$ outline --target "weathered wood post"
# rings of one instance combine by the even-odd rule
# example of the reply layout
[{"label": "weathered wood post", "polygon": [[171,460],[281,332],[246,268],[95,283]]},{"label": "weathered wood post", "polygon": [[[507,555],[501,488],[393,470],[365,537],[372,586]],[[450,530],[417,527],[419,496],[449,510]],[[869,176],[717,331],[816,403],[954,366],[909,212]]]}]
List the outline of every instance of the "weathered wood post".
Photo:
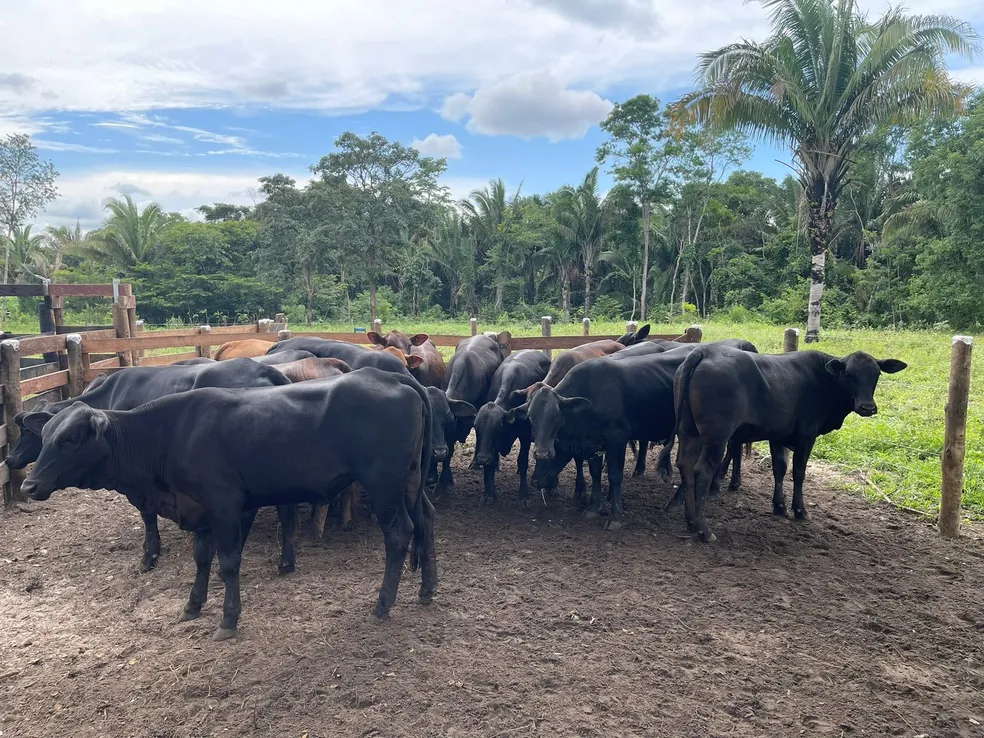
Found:
[{"label": "weathered wood post", "polygon": [[590,336],[590,326],[591,320],[588,318],[584,318],[582,322],[583,330],[583,336]]},{"label": "weathered wood post", "polygon": [[[129,337],[137,337],[137,327],[135,303],[131,284],[120,284],[120,300],[123,306],[126,318]],[[140,355],[140,349],[133,349],[131,356],[131,361],[133,366],[139,365]]]},{"label": "weathered wood post", "polygon": [[[203,344],[197,347],[198,356],[202,358],[211,358],[211,346]],[[198,333],[201,335],[209,335],[212,329],[210,325],[204,325],[198,327]]]},{"label": "weathered wood post", "polygon": [[282,330],[278,332],[278,341],[284,341],[290,339],[292,336],[292,332],[289,330]]},{"label": "weathered wood post", "polygon": [[[145,322],[144,320],[136,320],[136,333],[133,335],[136,337],[143,337]],[[145,354],[145,349],[138,349],[137,354],[138,362],[144,358]]]},{"label": "weathered wood post", "polygon": [[[543,316],[541,319],[541,333],[543,337],[549,338],[551,335],[552,316]],[[546,348],[542,350],[548,359],[552,359],[552,349]]]},{"label": "weathered wood post", "polygon": [[382,335],[382,322],[379,318],[372,320],[372,330],[378,334]]},{"label": "weathered wood post", "polygon": [[638,321],[631,320],[626,322],[625,331],[627,333],[635,333],[638,329]]},{"label": "weathered wood post", "polygon": [[68,393],[70,397],[75,397],[81,394],[85,387],[84,376],[85,368],[83,364],[82,343],[82,339],[81,334],[70,334],[66,336],[67,356],[67,367],[69,374]]},{"label": "weathered wood post", "polygon": [[52,296],[51,301],[52,313],[56,331],[60,328],[64,326],[64,297],[59,295],[60,296]]},{"label": "weathered wood post", "polygon": [[[114,284],[116,295],[114,295],[114,302],[112,308],[113,324],[117,339],[124,339],[130,337],[128,320],[124,304],[121,300],[123,285],[120,285],[114,278]],[[121,367],[126,367],[131,365],[130,353],[127,351],[118,351],[117,354]]]},{"label": "weathered wood post", "polygon": [[[20,373],[20,342],[15,339],[8,339],[0,342],[0,381],[4,389],[3,398],[4,414],[8,448],[16,444],[21,435],[19,427],[14,421],[14,417],[23,410]],[[4,504],[8,505],[19,497],[20,487],[25,476],[22,470],[8,469],[10,476],[8,485],[4,485]]]},{"label": "weathered wood post", "polygon": [[945,410],[945,437],[942,458],[942,478],[941,501],[938,527],[942,538],[956,538],[959,534],[960,512],[963,486],[967,417],[971,370],[972,346],[973,339],[969,336],[953,336],[952,345],[948,398]]},{"label": "weathered wood post", "polygon": [[800,332],[798,328],[787,328],[784,333],[784,353],[794,352],[798,351],[799,334]]},{"label": "weathered wood post", "polygon": [[478,322],[477,318],[473,317],[470,320],[470,325],[471,335],[473,336],[477,335],[478,329]]},{"label": "weathered wood post", "polygon": [[686,342],[693,343],[701,343],[702,339],[702,326],[698,325],[694,325],[689,327],[685,330]]},{"label": "weathered wood post", "polygon": [[287,319],[285,313],[276,313],[275,318],[275,322],[281,324],[287,324]]},{"label": "weathered wood post", "polygon": [[261,319],[257,321],[257,333],[269,333],[273,331],[273,321],[270,319]]}]

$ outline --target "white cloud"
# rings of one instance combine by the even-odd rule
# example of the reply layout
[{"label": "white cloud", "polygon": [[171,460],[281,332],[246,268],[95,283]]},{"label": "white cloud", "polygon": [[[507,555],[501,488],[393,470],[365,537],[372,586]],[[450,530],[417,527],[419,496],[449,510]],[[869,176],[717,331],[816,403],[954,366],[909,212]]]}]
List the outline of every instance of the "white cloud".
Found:
[{"label": "white cloud", "polygon": [[566,89],[557,78],[545,71],[520,74],[490,86],[481,88],[467,101],[459,94],[445,101],[444,114],[460,119],[463,111],[469,116],[467,126],[469,130],[484,134],[511,134],[528,139],[543,135],[553,141],[583,137],[590,127],[604,119],[614,105],[593,92]]},{"label": "white cloud", "polygon": [[619,30],[630,35],[642,37],[656,31],[659,21],[659,17],[654,3],[650,0],[530,0],[531,4],[548,9],[560,15],[595,28]]},{"label": "white cloud", "polygon": [[950,75],[953,79],[966,84],[980,86],[984,86],[984,66],[977,66],[951,70]]},{"label": "white cloud", "polygon": [[86,153],[99,154],[109,154],[118,153],[118,150],[110,148],[99,147],[42,139],[36,137],[32,139],[34,144],[38,149],[62,152]]},{"label": "white cloud", "polygon": [[457,159],[461,159],[461,144],[453,134],[440,135],[432,133],[422,140],[416,138],[412,141],[411,146],[423,155],[438,158]]}]

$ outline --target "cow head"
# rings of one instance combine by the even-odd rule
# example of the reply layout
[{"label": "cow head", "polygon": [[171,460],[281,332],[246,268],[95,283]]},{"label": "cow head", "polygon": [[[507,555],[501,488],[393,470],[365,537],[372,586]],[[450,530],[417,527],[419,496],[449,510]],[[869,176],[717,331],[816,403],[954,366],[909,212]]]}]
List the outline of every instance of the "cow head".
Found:
[{"label": "cow head", "polygon": [[9,452],[6,461],[8,468],[20,470],[38,459],[42,448],[42,432],[44,427],[56,414],[49,409],[49,403],[42,401],[32,410],[19,413],[15,416],[14,420],[20,430],[20,438]]},{"label": "cow head", "polygon": [[419,367],[424,361],[423,357],[415,355],[409,355],[398,348],[388,346],[382,349],[382,350],[395,356],[400,359],[408,370]]},{"label": "cow head", "polygon": [[110,454],[110,444],[107,436],[110,425],[109,416],[103,411],[94,409],[81,402],[76,402],[68,409],[58,414],[43,426],[43,445],[37,461],[22,486],[22,490],[35,500],[47,500],[55,490],[76,485],[86,485],[94,472],[104,466]]},{"label": "cow head", "polygon": [[393,330],[382,336],[378,332],[372,331],[366,334],[369,342],[381,348],[390,347],[396,348],[409,355],[411,352],[411,346],[418,346],[422,345],[429,340],[429,335],[425,333],[417,334],[410,336],[398,330]]},{"label": "cow head", "polygon": [[[475,466],[487,466],[496,463],[498,455],[507,456],[516,436],[508,432],[507,427],[520,420],[517,416],[498,404],[490,401],[479,409],[474,422],[476,436],[475,457]],[[525,395],[521,396],[525,402]]]},{"label": "cow head", "polygon": [[564,397],[551,387],[545,386],[533,393],[528,402],[509,411],[513,418],[527,418],[531,425],[536,460],[552,460],[556,454],[556,441],[562,427],[592,406],[590,400],[580,397]]},{"label": "cow head", "polygon": [[617,342],[625,346],[630,346],[642,342],[649,334],[651,328],[651,324],[646,324],[634,332],[628,332],[624,334],[617,339]]},{"label": "cow head", "polygon": [[536,459],[530,481],[537,490],[552,490],[558,487],[560,473],[573,458],[569,452],[558,450],[557,455],[551,459]]},{"label": "cow head", "polygon": [[475,408],[467,402],[448,398],[444,392],[434,386],[425,388],[431,405],[431,429],[433,456],[435,460],[446,460],[449,456],[450,446],[456,441],[456,432],[459,419],[466,420],[475,416],[476,412]]},{"label": "cow head", "polygon": [[853,411],[865,418],[877,414],[877,406],[874,400],[874,394],[880,373],[896,373],[906,368],[906,363],[896,359],[878,360],[864,352],[855,352],[841,359],[831,359],[825,364],[825,368],[835,379],[838,388],[851,403]]}]

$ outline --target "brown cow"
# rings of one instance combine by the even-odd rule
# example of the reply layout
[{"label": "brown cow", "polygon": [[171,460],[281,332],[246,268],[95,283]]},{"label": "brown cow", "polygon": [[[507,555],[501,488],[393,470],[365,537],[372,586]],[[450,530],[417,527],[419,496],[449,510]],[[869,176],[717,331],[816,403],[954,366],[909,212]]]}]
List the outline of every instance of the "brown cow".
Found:
[{"label": "brown cow", "polygon": [[418,356],[408,355],[398,348],[392,347],[385,347],[380,349],[379,349],[396,357],[401,360],[406,368],[410,370],[417,368],[423,363],[423,358]]},{"label": "brown cow", "polygon": [[232,341],[221,345],[214,354],[214,358],[219,361],[236,358],[251,358],[266,355],[275,344],[273,342],[259,339],[248,339],[244,340]]},{"label": "brown cow", "polygon": [[352,371],[351,367],[345,362],[338,359],[313,357],[271,366],[283,374],[293,382],[297,382],[339,375]]},{"label": "brown cow", "polygon": [[606,339],[585,344],[563,352],[553,361],[543,384],[550,387],[556,387],[574,366],[585,361],[615,353],[625,347],[622,343]]},{"label": "brown cow", "polygon": [[428,334],[423,333],[410,336],[400,331],[393,330],[383,335],[373,331],[367,334],[368,340],[377,348],[394,348],[398,349],[408,356],[418,356],[422,358],[422,362],[419,366],[411,368],[411,374],[424,386],[442,387],[443,381],[446,369],[444,359],[434,343],[429,338]]}]

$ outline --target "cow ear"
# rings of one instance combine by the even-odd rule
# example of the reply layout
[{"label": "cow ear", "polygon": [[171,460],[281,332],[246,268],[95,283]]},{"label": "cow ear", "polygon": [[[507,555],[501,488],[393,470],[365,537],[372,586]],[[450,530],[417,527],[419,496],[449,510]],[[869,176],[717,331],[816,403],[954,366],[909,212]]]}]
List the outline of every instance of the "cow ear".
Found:
[{"label": "cow ear", "polygon": [[95,389],[108,380],[108,375],[104,373],[96,376],[88,385],[85,392],[89,392]]},{"label": "cow ear", "polygon": [[504,349],[508,348],[511,337],[511,331],[502,331],[496,335],[496,339],[500,347],[500,348]]},{"label": "cow ear", "polygon": [[832,359],[825,364],[826,371],[836,377],[840,377],[846,369],[846,365],[845,362],[839,359]]},{"label": "cow ear", "polygon": [[413,369],[418,367],[424,363],[424,358],[420,356],[414,355],[406,355],[406,362],[408,369]]},{"label": "cow ear", "polygon": [[510,407],[517,407],[525,403],[528,398],[528,390],[524,389],[522,390],[514,390],[509,395]]},{"label": "cow ear", "polygon": [[879,360],[878,364],[881,371],[890,374],[896,373],[905,369],[908,365],[904,362],[896,359],[887,359],[883,360]]},{"label": "cow ear", "polygon": [[21,427],[41,437],[44,425],[54,417],[54,413],[43,410],[34,410],[34,411],[18,413],[15,417],[15,422]]},{"label": "cow ear", "polygon": [[505,422],[512,423],[527,419],[528,413],[529,403],[525,403],[509,410],[505,415]]},{"label": "cow ear", "polygon": [[582,397],[573,397],[569,398],[563,397],[559,397],[561,407],[566,412],[579,412],[587,410],[591,407],[591,401]]},{"label": "cow ear", "polygon": [[411,345],[418,346],[423,344],[429,340],[429,334],[424,333],[420,333],[410,337],[410,341]]},{"label": "cow ear", "polygon": [[109,428],[109,420],[107,415],[103,412],[95,409],[90,417],[90,423],[95,439],[101,439]]},{"label": "cow ear", "polygon": [[651,328],[651,324],[647,324],[637,331],[636,338],[638,341],[642,341],[649,335]]},{"label": "cow ear", "polygon": [[464,401],[452,399],[447,400],[450,409],[453,415],[458,418],[467,417],[473,417],[477,414],[477,410],[471,404]]},{"label": "cow ear", "polygon": [[367,332],[367,338],[371,344],[383,346],[386,345],[379,333],[374,331]]}]

